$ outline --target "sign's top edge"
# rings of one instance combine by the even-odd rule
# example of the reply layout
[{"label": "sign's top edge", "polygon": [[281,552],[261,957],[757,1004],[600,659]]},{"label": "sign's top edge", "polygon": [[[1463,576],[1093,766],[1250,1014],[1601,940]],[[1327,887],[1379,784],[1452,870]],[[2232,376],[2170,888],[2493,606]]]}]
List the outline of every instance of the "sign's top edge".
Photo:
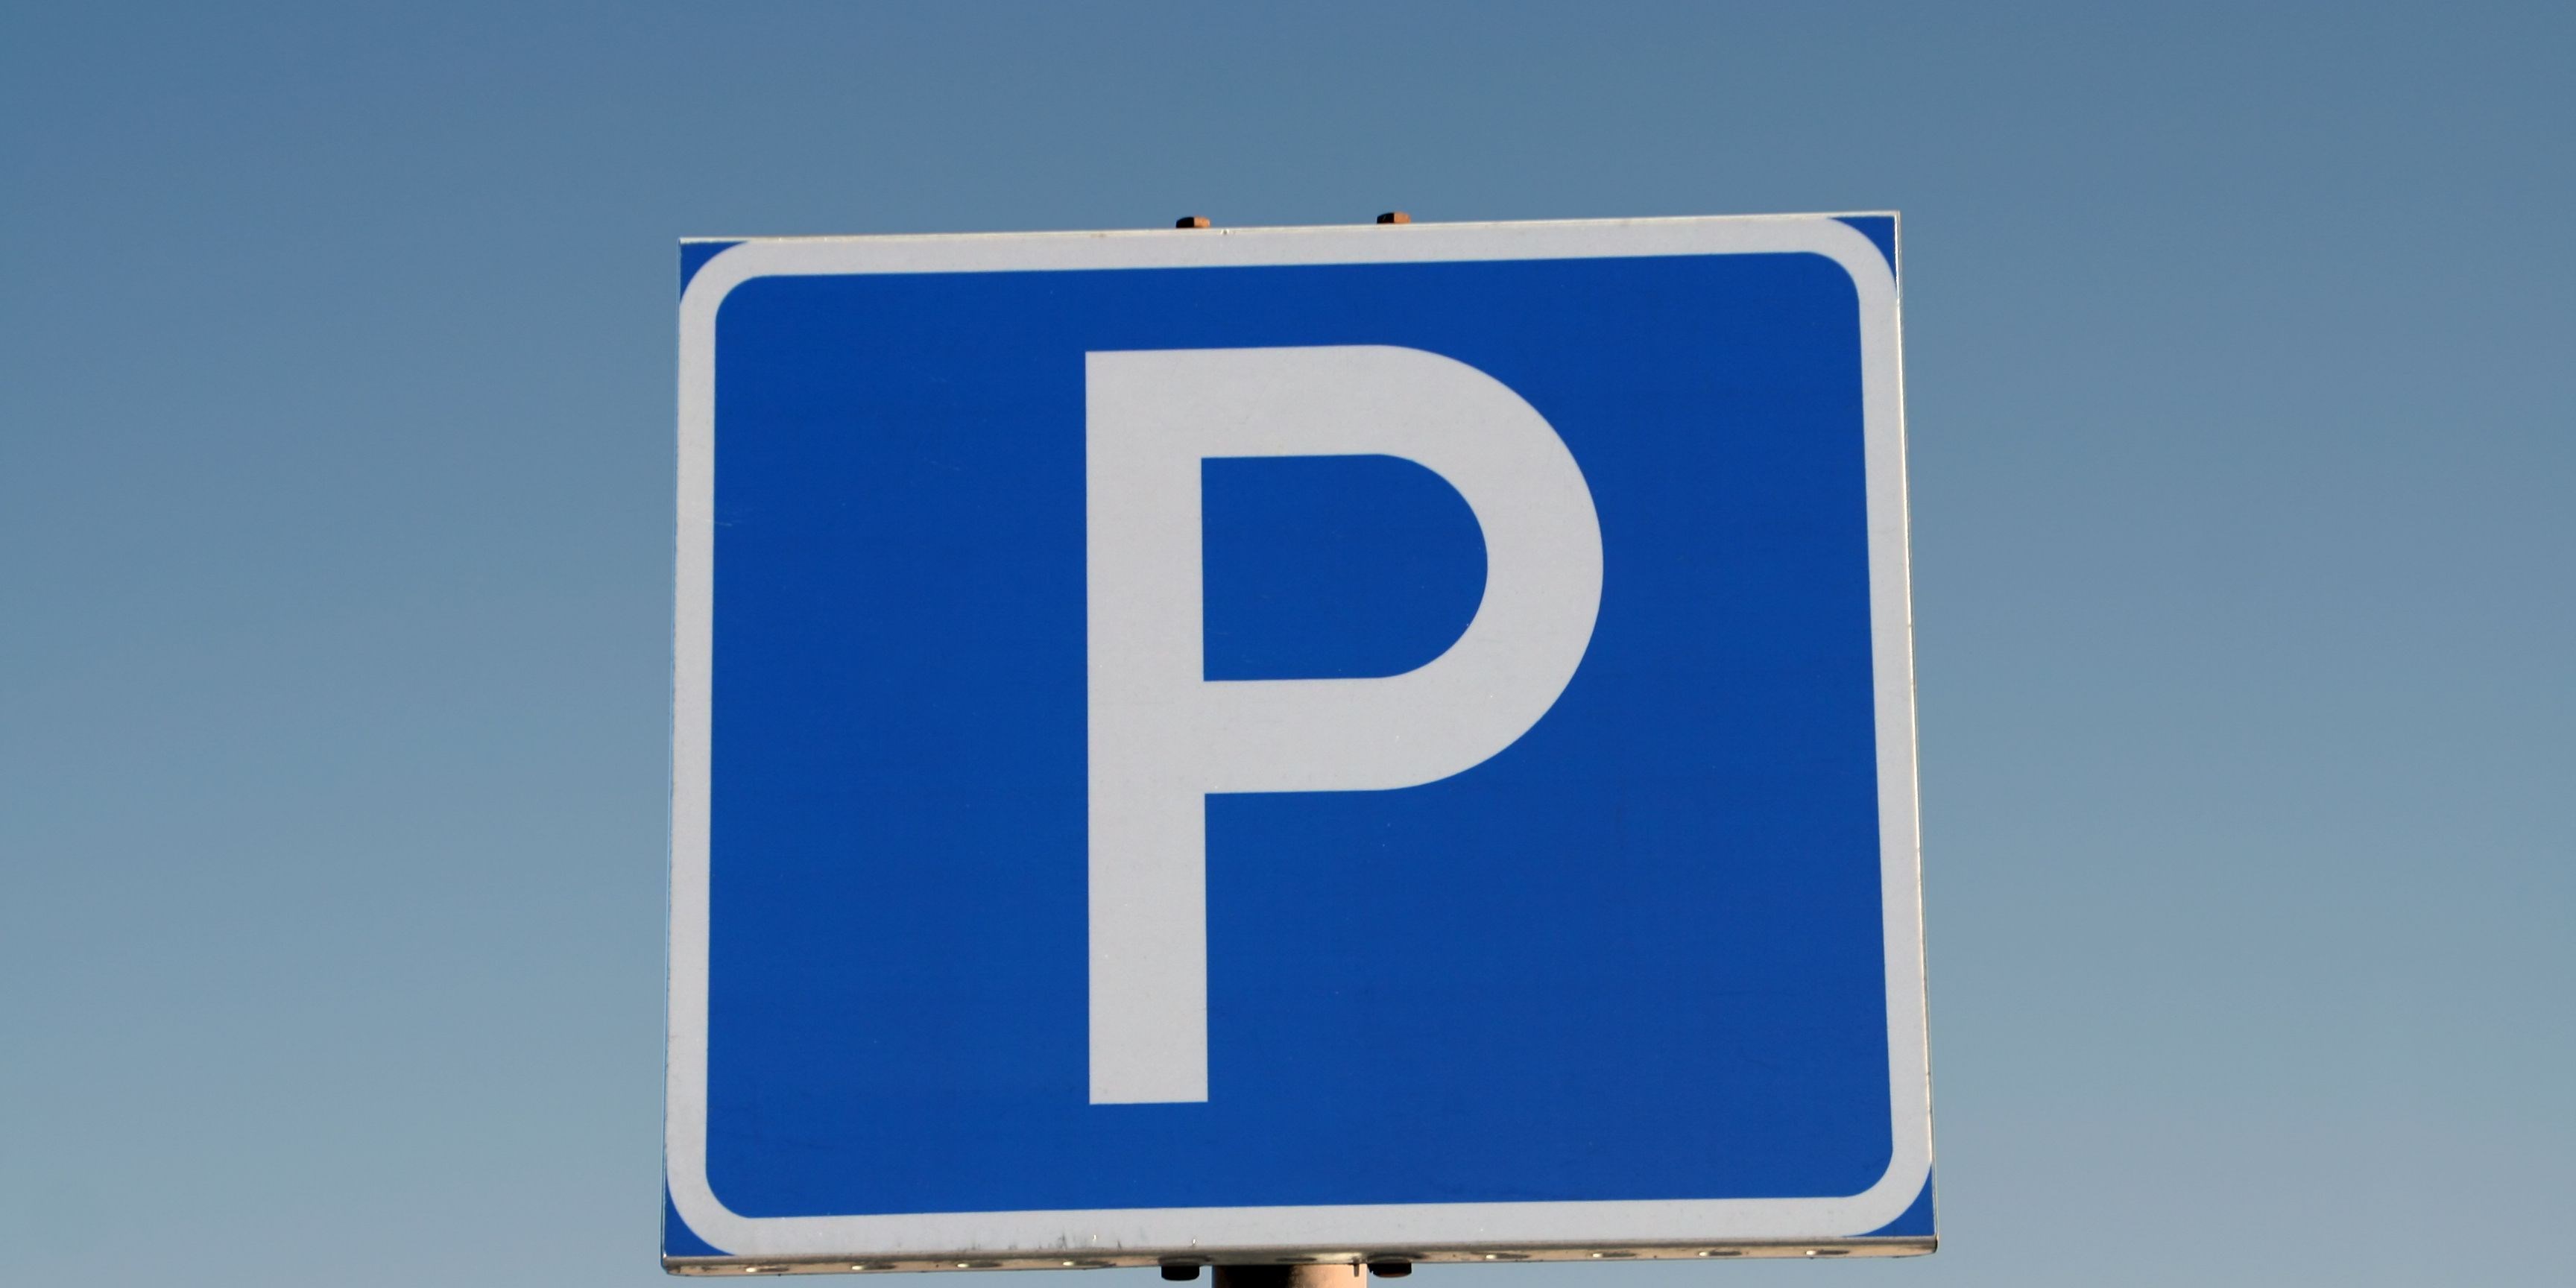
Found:
[{"label": "sign's top edge", "polygon": [[813,234],[753,236],[693,236],[680,238],[680,244],[945,242],[979,240],[1026,239],[1091,240],[1181,236],[1218,237],[1365,232],[1380,235],[1402,235],[1409,230],[1442,230],[1584,228],[1799,221],[1853,218],[1901,218],[1895,209],[1754,214],[1577,219],[1432,222],[1420,221],[1397,225],[1366,224],[1276,225],[1192,229],[1154,228],[855,234]]}]

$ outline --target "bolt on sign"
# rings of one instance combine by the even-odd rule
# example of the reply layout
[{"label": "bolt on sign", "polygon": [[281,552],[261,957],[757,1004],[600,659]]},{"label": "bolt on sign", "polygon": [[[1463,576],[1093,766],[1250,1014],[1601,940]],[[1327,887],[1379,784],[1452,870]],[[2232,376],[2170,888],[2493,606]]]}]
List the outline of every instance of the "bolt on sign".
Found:
[{"label": "bolt on sign", "polygon": [[685,242],[682,265],[665,1264],[679,1273],[1092,1267],[1913,1253],[1934,1247],[1894,216],[1862,215],[1286,228]]}]

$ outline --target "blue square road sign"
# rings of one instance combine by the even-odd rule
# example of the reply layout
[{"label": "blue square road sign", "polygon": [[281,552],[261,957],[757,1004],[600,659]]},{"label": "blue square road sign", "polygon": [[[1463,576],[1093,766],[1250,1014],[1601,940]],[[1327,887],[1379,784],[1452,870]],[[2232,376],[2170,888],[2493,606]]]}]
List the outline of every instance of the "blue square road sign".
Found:
[{"label": "blue square road sign", "polygon": [[875,1268],[1928,1250],[1933,1241],[1893,219],[1797,217],[691,243],[682,306],[665,1258],[672,1269]]}]

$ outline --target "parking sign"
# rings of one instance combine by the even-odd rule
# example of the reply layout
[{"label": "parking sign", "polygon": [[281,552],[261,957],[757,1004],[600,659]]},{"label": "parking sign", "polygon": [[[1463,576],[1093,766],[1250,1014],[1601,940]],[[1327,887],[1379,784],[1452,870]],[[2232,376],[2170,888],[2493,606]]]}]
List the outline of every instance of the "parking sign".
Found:
[{"label": "parking sign", "polygon": [[1899,1253],[1932,1247],[1930,1100],[1924,1024],[1894,218],[1800,217],[689,242],[682,299],[665,1262],[679,1272]]}]

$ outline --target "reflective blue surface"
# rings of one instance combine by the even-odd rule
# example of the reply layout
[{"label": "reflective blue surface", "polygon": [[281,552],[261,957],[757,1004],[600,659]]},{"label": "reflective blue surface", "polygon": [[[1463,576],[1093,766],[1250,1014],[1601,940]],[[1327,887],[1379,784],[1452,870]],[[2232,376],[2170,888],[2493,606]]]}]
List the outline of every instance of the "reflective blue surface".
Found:
[{"label": "reflective blue surface", "polygon": [[[764,279],[739,286],[719,314],[709,1176],[719,1198],[745,1215],[1217,1205],[1836,1195],[1868,1188],[1890,1157],[1855,295],[1839,267],[1815,256]],[[1529,399],[1567,441],[1596,496],[1606,583],[1590,653],[1555,709],[1515,746],[1462,776],[1399,792],[1220,796],[1209,800],[1210,1099],[1205,1104],[1094,1106],[1086,1102],[1083,354],[1087,349],[1402,344],[1469,362]],[[1484,566],[1472,515],[1436,475],[1388,457],[1207,464],[1209,676],[1389,674],[1436,656],[1472,613]]]}]

